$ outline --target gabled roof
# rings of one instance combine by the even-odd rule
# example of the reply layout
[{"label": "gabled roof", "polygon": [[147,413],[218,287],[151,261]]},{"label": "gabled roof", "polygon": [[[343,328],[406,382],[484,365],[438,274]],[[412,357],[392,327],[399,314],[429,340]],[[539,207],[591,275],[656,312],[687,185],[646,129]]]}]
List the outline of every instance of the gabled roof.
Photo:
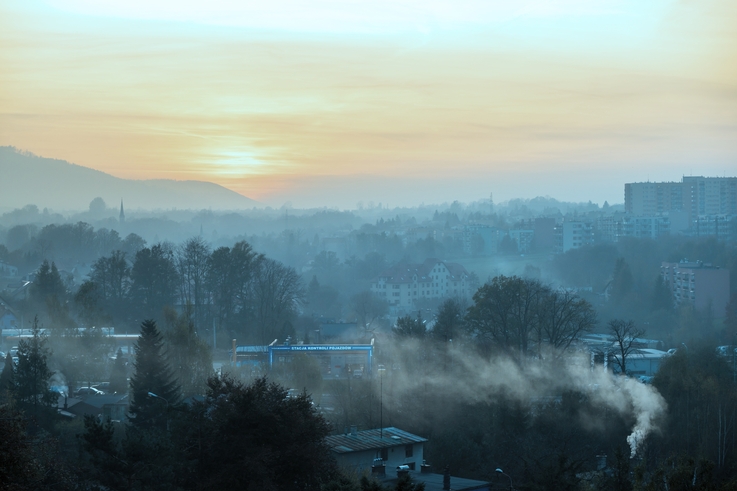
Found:
[{"label": "gabled roof", "polygon": [[92,395],[83,399],[84,403],[97,408],[101,408],[108,405],[129,405],[128,394],[107,394],[105,395]]},{"label": "gabled roof", "polygon": [[432,271],[438,264],[442,264],[447,268],[452,279],[457,280],[469,274],[461,264],[448,262],[433,258],[425,260],[422,264],[410,263],[400,263],[381,272],[377,278],[385,278],[388,283],[409,283],[414,281],[414,275],[419,282],[430,281],[430,275]]},{"label": "gabled roof", "polygon": [[400,446],[410,444],[427,442],[428,440],[419,436],[412,434],[394,427],[387,427],[382,430],[378,428],[374,429],[359,431],[354,435],[350,433],[346,434],[334,435],[326,437],[326,441],[333,451],[340,454]]}]

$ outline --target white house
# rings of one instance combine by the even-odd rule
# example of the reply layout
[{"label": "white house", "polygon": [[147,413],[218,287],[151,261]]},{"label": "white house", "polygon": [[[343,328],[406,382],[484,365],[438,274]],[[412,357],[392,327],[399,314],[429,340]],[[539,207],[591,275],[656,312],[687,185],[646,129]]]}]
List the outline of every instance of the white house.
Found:
[{"label": "white house", "polygon": [[429,440],[394,427],[357,431],[355,426],[344,434],[328,436],[326,440],[339,466],[347,470],[352,471],[358,474],[371,472],[375,459],[382,459],[386,468],[393,469],[401,465],[406,465],[411,470],[419,470],[423,462],[423,455],[424,443]]}]

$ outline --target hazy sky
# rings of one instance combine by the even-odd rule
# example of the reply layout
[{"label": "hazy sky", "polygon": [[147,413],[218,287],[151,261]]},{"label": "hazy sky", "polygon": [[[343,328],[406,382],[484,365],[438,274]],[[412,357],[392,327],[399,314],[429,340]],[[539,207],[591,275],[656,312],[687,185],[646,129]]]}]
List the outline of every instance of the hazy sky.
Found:
[{"label": "hazy sky", "polygon": [[0,0],[0,145],[11,145],[47,157],[59,158],[127,178],[165,178],[209,180],[271,205],[354,207],[358,201],[398,205],[487,198],[492,191],[495,200],[546,195],[566,200],[623,202],[623,182],[680,179],[682,174],[737,175],[737,2],[733,0],[559,0],[258,0]]}]

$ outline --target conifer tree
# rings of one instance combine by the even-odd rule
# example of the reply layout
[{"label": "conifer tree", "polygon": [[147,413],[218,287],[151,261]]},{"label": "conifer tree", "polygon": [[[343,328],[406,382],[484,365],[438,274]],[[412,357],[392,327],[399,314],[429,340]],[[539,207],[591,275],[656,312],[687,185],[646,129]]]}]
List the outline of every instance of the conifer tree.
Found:
[{"label": "conifer tree", "polygon": [[46,346],[47,338],[40,333],[37,317],[33,324],[33,335],[29,340],[24,339],[19,342],[18,361],[14,371],[14,378],[11,390],[17,401],[32,408],[35,416],[43,408],[49,408],[57,402],[57,394],[50,389],[50,378],[52,373],[47,364],[47,359],[51,352]]},{"label": "conifer tree", "polygon": [[2,372],[0,374],[0,401],[2,401],[6,398],[8,391],[12,389],[14,378],[14,366],[11,354],[12,353],[8,352],[4,360],[4,364]]},{"label": "conifer tree", "polygon": [[153,320],[147,320],[141,323],[141,332],[135,348],[136,358],[134,364],[135,371],[130,382],[132,397],[130,412],[134,424],[140,427],[165,426],[167,416],[166,411],[172,406],[178,403],[180,398],[180,389],[174,378],[172,371],[169,365],[162,336]]}]

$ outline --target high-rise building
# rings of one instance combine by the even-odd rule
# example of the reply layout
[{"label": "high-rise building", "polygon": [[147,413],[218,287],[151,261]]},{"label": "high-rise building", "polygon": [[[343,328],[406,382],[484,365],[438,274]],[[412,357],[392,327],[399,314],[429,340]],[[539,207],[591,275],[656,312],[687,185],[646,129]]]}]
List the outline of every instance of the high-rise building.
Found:
[{"label": "high-rise building", "polygon": [[652,217],[668,215],[670,221],[670,231],[693,231],[699,222],[709,223],[728,222],[737,215],[737,177],[718,177],[684,176],[681,182],[662,182],[658,183],[646,182],[625,184],[625,211],[629,216]]},{"label": "high-rise building", "polygon": [[665,284],[671,288],[675,302],[680,305],[689,304],[700,310],[711,308],[715,317],[720,318],[724,317],[726,313],[726,307],[729,300],[730,282],[730,273],[728,269],[722,269],[699,261],[689,262],[685,260],[678,263],[671,263],[663,262],[661,266],[661,275]]},{"label": "high-rise building", "polygon": [[682,211],[684,208],[684,197],[683,192],[684,186],[682,182],[664,182],[656,183],[647,182],[643,183],[629,183],[625,184],[625,213],[638,216],[653,216],[674,211]]}]

